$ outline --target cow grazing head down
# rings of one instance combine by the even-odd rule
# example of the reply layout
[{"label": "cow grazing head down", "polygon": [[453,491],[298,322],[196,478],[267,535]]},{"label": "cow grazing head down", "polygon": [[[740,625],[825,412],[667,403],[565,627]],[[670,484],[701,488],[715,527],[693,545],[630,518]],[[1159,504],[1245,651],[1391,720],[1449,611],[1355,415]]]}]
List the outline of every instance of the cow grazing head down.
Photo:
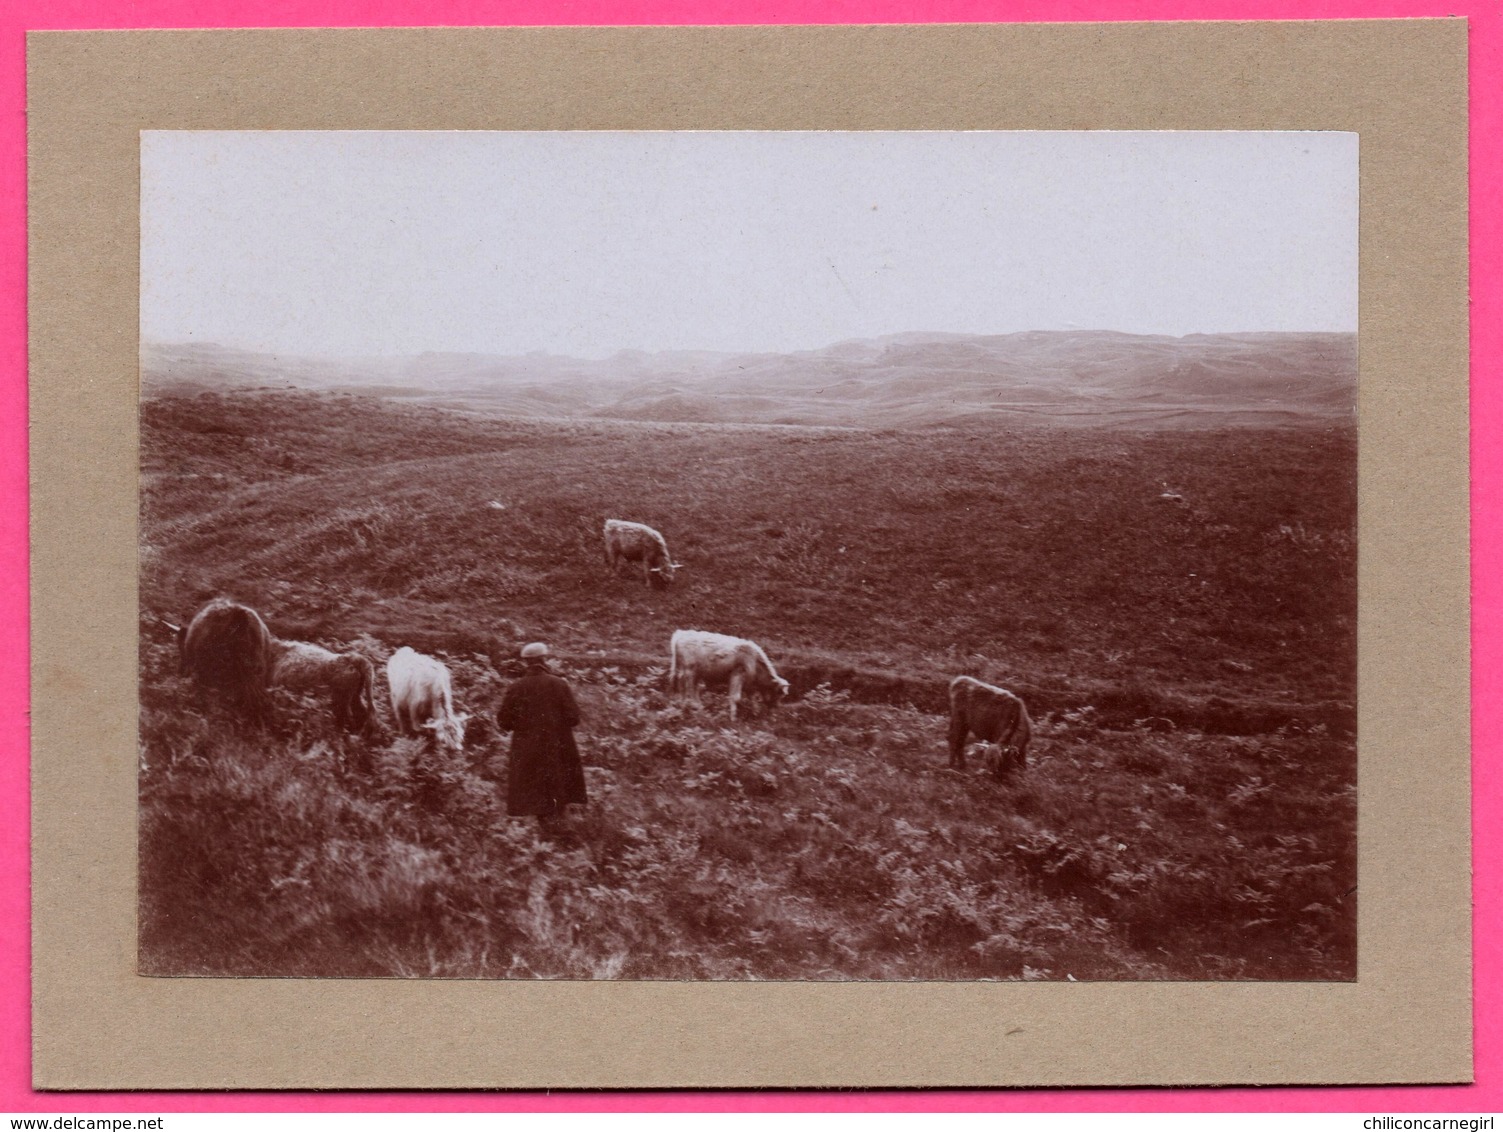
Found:
[{"label": "cow grazing head down", "polygon": [[442,662],[404,646],[392,655],[387,664],[387,675],[392,707],[399,731],[409,736],[429,732],[439,745],[456,752],[463,749],[465,722],[470,716],[454,712],[450,672]]},{"label": "cow grazing head down", "polygon": [[214,689],[253,717],[264,718],[268,707],[267,693],[274,656],[274,639],[260,615],[250,608],[227,599],[216,599],[202,608],[178,636],[180,671],[201,686]]},{"label": "cow grazing head down", "polygon": [[355,653],[340,654],[307,642],[275,641],[272,649],[276,657],[271,674],[271,684],[297,691],[327,691],[336,725],[359,733],[369,725],[374,711],[372,693],[374,682],[373,666],[367,658]]},{"label": "cow grazing head down", "polygon": [[658,531],[644,524],[608,518],[604,523],[603,533],[607,562],[613,573],[619,573],[622,564],[640,567],[646,584],[664,586],[672,584],[676,572],[683,565],[673,561],[664,538]]},{"label": "cow grazing head down", "polygon": [[734,721],[744,693],[768,708],[775,707],[787,694],[789,686],[777,673],[765,651],[755,642],[722,634],[695,630],[678,630],[671,636],[669,693],[699,703],[699,689],[702,684],[726,686],[730,718]]},{"label": "cow grazing head down", "polygon": [[1031,721],[1023,701],[1010,691],[987,684],[968,676],[959,676],[950,681],[949,694],[951,708],[949,733],[950,767],[960,770],[965,769],[965,746],[972,735],[989,745],[986,760],[993,776],[1000,780],[1013,770],[1026,768],[1027,751],[1031,738]]}]

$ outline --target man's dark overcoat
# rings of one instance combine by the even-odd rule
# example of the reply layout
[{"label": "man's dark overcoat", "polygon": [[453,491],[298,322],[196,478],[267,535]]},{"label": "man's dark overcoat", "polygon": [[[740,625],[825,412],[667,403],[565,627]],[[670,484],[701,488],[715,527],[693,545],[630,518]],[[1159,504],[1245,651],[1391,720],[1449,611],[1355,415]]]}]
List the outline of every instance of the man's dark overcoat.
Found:
[{"label": "man's dark overcoat", "polygon": [[581,718],[568,682],[536,665],[506,690],[496,716],[501,730],[513,733],[508,766],[507,803],[509,815],[554,815],[567,803],[586,803],[586,789],[582,765],[573,733]]}]

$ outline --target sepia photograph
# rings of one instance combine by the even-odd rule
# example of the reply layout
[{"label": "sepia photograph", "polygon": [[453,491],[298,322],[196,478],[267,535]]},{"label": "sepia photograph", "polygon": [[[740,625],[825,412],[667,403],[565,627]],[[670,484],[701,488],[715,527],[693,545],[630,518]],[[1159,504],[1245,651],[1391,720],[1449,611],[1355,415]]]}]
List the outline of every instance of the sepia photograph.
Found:
[{"label": "sepia photograph", "polygon": [[152,131],[140,133],[138,972],[147,976],[730,981],[1351,981],[1357,977],[1357,134],[1338,132]]}]

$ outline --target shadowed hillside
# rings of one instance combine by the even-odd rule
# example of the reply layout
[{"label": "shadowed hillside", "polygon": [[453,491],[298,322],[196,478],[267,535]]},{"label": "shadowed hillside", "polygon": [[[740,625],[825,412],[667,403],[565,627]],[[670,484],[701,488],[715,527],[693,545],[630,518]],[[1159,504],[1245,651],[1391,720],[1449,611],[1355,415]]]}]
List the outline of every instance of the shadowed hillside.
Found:
[{"label": "shadowed hillside", "polygon": [[1349,422],[1355,418],[1355,335],[1281,333],[1159,336],[1073,331],[1000,335],[906,334],[788,354],[623,351],[599,362],[537,354],[515,357],[456,354],[344,360],[274,357],[204,345],[146,345],[141,356],[147,390],[221,389],[227,385],[343,389],[495,414],[536,417],[597,417],[658,421],[884,427],[1041,420],[1056,423],[1167,426],[1278,425],[1304,421]]}]

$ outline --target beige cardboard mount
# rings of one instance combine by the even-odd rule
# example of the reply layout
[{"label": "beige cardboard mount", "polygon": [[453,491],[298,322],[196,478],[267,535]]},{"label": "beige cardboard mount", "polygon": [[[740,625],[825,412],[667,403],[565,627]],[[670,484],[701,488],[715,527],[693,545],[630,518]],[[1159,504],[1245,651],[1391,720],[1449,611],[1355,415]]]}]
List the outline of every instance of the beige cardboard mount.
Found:
[{"label": "beige cardboard mount", "polygon": [[[29,38],[33,673],[34,1082],[42,1089],[901,1086],[1463,1082],[1470,1079],[1465,23],[1440,20],[806,28],[288,30],[36,33]],[[1360,133],[1360,924],[1358,980],[1344,984],[797,984],[567,983],[145,978],[135,975],[138,135],[144,129],[1047,129],[1340,130]]]}]

